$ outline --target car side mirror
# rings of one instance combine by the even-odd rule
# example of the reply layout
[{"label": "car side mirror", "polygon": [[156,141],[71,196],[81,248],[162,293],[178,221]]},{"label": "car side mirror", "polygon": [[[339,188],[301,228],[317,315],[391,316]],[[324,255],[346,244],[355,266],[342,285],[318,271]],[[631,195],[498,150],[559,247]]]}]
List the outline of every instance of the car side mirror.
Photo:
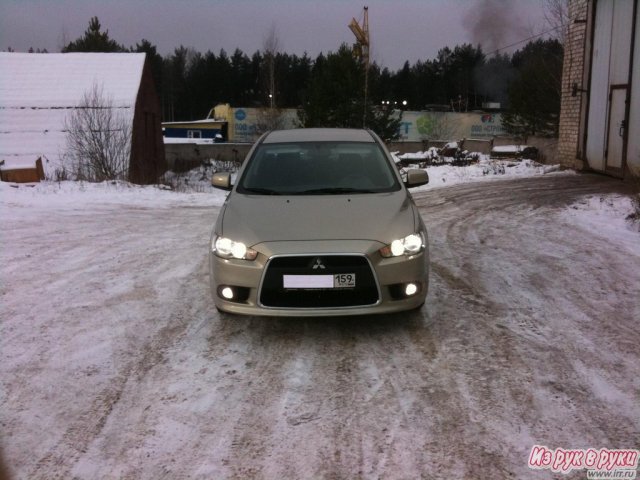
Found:
[{"label": "car side mirror", "polygon": [[405,185],[407,188],[411,188],[416,187],[427,184],[429,181],[428,173],[424,170],[418,169],[411,169],[407,171]]},{"label": "car side mirror", "polygon": [[230,172],[221,172],[219,173],[215,173],[212,178],[211,181],[212,186],[216,188],[228,191],[232,189],[231,176]]}]

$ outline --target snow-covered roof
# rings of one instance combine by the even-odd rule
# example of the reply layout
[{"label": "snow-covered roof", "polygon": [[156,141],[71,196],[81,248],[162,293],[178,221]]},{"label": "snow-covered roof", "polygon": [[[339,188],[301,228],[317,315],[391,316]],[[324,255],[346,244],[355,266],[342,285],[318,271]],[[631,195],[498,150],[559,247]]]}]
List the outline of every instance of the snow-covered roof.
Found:
[{"label": "snow-covered roof", "polygon": [[106,94],[110,96],[116,106],[130,106],[134,104],[140,84],[145,55],[144,53],[91,53],[37,54],[0,52],[0,107],[71,107],[76,106],[84,93],[92,88],[94,84],[102,85]]},{"label": "snow-covered roof", "polygon": [[183,125],[211,125],[223,123],[227,123],[227,120],[221,119],[200,119],[202,120],[182,121],[162,122],[162,126]]},{"label": "snow-covered roof", "polygon": [[60,158],[65,146],[66,136],[63,128],[66,117],[80,102],[85,94],[97,86],[106,98],[129,118],[133,117],[135,104],[141,81],[145,57],[145,53],[85,53],[45,54],[0,52],[0,159],[4,159],[7,164],[35,162],[36,158],[43,156],[43,165],[47,174],[52,174],[61,162]]}]

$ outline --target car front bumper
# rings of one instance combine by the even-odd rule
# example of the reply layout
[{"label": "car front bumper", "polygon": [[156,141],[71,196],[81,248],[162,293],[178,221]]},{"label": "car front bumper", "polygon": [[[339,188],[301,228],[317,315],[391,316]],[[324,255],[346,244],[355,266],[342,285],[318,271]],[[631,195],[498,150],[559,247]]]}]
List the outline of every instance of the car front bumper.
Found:
[{"label": "car front bumper", "polygon": [[[209,254],[209,267],[211,290],[216,307],[221,311],[243,315],[303,317],[360,315],[390,313],[414,309],[424,303],[428,290],[428,273],[429,263],[428,248],[415,255],[385,258],[380,255],[379,251],[384,245],[378,242],[356,240],[352,241],[334,240],[330,241],[286,242],[267,242],[251,247],[258,251],[258,257],[252,261],[220,258],[212,253]],[[266,271],[270,261],[276,258],[301,256],[310,257],[340,256],[365,257],[371,268],[378,293],[375,303],[353,306],[330,306],[296,307],[266,306],[261,300],[261,290],[264,284]],[[222,297],[221,290],[228,286],[236,292],[241,292],[237,300],[231,301]],[[398,292],[408,283],[413,283],[419,288],[415,294],[408,296]],[[310,274],[319,273],[309,270]]]}]

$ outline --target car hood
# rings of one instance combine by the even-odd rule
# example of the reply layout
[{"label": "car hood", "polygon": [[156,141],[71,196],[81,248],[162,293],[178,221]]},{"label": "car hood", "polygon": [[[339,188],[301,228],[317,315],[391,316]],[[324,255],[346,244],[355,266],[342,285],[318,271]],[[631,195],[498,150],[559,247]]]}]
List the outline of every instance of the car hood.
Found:
[{"label": "car hood", "polygon": [[340,195],[282,196],[246,195],[233,192],[229,197],[218,223],[218,233],[234,240],[243,242],[249,246],[271,241],[338,240],[371,240],[387,243],[415,232],[419,221],[416,210],[408,193],[404,189],[397,192],[374,194]]}]

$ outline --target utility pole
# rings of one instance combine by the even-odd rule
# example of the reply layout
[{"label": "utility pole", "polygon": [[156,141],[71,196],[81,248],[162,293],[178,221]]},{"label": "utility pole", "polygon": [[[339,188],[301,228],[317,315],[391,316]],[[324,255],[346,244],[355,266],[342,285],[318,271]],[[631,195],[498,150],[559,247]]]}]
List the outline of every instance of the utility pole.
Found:
[{"label": "utility pole", "polygon": [[368,77],[370,57],[370,41],[368,17],[368,7],[364,5],[364,16],[362,26],[353,17],[348,26],[356,38],[357,42],[353,47],[355,55],[360,58],[363,63],[365,71],[364,100],[363,119],[363,128],[366,127],[367,104],[368,98]]}]

